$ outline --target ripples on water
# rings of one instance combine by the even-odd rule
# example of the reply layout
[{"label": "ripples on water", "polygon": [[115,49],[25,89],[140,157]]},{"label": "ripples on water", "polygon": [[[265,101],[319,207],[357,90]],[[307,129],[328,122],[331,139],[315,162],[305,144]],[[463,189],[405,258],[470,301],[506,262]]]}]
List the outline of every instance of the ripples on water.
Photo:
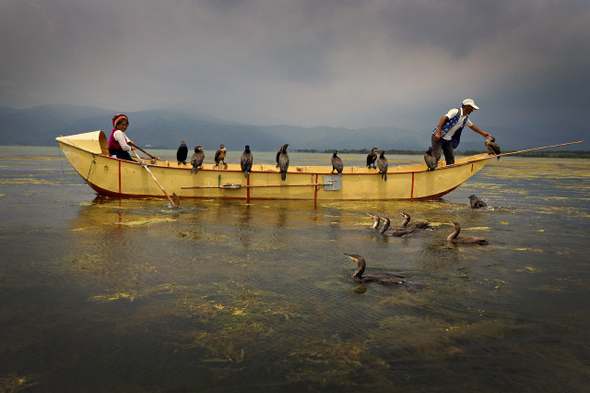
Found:
[{"label": "ripples on water", "polygon": [[[124,391],[356,391],[583,391],[590,382],[588,272],[589,161],[503,159],[489,163],[480,173],[442,200],[416,202],[330,202],[182,200],[180,209],[170,209],[163,200],[122,200],[99,197],[84,184],[62,157],[0,157],[0,242],[3,256],[0,271],[0,391],[21,388],[31,392]],[[394,223],[401,220],[398,210],[410,213],[415,220],[430,220],[436,230],[417,232],[405,238],[384,238],[370,228],[371,221],[366,212],[388,215]],[[361,254],[367,259],[367,272],[380,270],[401,273],[418,286],[385,286],[355,283],[350,276],[357,266],[343,252]],[[451,231],[450,219],[461,222],[463,235],[486,236],[489,246],[451,246],[444,240]],[[470,210],[467,195],[476,194],[490,204],[487,210]],[[292,159],[323,161],[318,155],[292,155]],[[350,155],[348,163],[365,159]]]}]

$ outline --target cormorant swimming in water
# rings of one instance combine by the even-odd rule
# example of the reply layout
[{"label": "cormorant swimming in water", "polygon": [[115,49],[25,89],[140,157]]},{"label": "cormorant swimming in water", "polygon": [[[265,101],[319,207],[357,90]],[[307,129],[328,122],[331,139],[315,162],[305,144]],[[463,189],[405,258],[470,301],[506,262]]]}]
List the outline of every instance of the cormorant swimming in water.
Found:
[{"label": "cormorant swimming in water", "polygon": [[404,217],[404,221],[402,222],[402,226],[408,228],[413,227],[416,229],[432,230],[433,229],[428,222],[421,221],[415,222],[410,223],[411,219],[411,216],[405,213],[400,211],[400,214]]},{"label": "cormorant swimming in water", "polygon": [[335,150],[333,155],[331,159],[331,161],[333,168],[331,173],[333,173],[335,169],[338,173],[338,175],[342,175],[343,167],[343,161],[337,155],[339,150]]},{"label": "cormorant swimming in water", "polygon": [[456,222],[450,221],[454,228],[454,232],[447,237],[447,241],[451,243],[460,244],[474,244],[487,245],[488,241],[483,237],[474,237],[472,236],[458,237],[461,229],[460,224]]},{"label": "cormorant swimming in water", "polygon": [[217,167],[221,161],[222,162],[224,166],[225,164],[224,159],[226,155],[227,150],[223,144],[222,145],[221,143],[220,148],[215,154],[215,158],[214,158],[216,165]]},{"label": "cormorant swimming in water", "polygon": [[402,276],[397,275],[392,273],[384,272],[380,272],[368,274],[363,276],[366,267],[366,263],[365,259],[361,255],[344,253],[344,255],[348,257],[357,264],[358,268],[352,275],[354,281],[361,283],[367,283],[374,282],[380,284],[388,285],[393,284],[404,284],[408,281]]},{"label": "cormorant swimming in water", "polygon": [[379,215],[370,213],[367,212],[366,214],[373,218],[373,223],[371,227],[373,229],[378,229],[379,226],[381,221],[381,217]]},{"label": "cormorant swimming in water", "polygon": [[487,204],[476,196],[475,195],[471,195],[468,197],[470,201],[470,207],[473,209],[483,208],[487,207]]},{"label": "cormorant swimming in water", "polygon": [[390,222],[389,218],[384,217],[381,219],[385,222],[383,226],[380,231],[381,234],[385,236],[402,237],[407,235],[415,231],[416,227],[412,226],[406,227],[400,227],[390,228]]},{"label": "cormorant swimming in water", "polygon": [[377,153],[378,149],[377,147],[374,147],[371,152],[367,156],[366,163],[367,161],[367,167],[369,168],[374,167],[372,168],[376,169],[376,162],[378,155]]},{"label": "cormorant swimming in water", "polygon": [[278,155],[278,164],[281,174],[281,179],[282,181],[286,180],[286,176],[289,165],[289,157],[287,151],[288,146],[289,148],[289,144],[284,144],[281,148]]},{"label": "cormorant swimming in water", "polygon": [[384,155],[387,151],[381,151],[379,158],[377,159],[377,163],[379,170],[379,172],[384,180],[387,181],[387,176],[388,162]]},{"label": "cormorant swimming in water", "polygon": [[197,146],[194,150],[196,152],[192,155],[191,159],[191,163],[193,167],[191,171],[192,174],[197,174],[203,162],[205,157],[205,153],[202,151],[202,147],[201,146]]},{"label": "cormorant swimming in water", "polygon": [[432,151],[432,147],[429,147],[427,151],[424,154],[424,159],[429,171],[432,171],[436,169],[438,161],[435,156],[434,156]]},{"label": "cormorant swimming in water", "polygon": [[[493,137],[489,137],[491,138],[486,139],[485,145],[490,154],[497,155],[501,154],[501,151],[499,145],[495,143],[495,138]],[[501,157],[497,157],[498,161]]]},{"label": "cormorant swimming in water", "polygon": [[244,174],[245,178],[249,178],[249,173],[252,167],[253,161],[253,156],[250,150],[250,146],[246,144],[244,152],[242,153],[240,162],[242,171],[244,171]]},{"label": "cormorant swimming in water", "polygon": [[183,140],[177,151],[177,157],[178,165],[182,164],[186,164],[186,161],[188,153],[188,148]]}]

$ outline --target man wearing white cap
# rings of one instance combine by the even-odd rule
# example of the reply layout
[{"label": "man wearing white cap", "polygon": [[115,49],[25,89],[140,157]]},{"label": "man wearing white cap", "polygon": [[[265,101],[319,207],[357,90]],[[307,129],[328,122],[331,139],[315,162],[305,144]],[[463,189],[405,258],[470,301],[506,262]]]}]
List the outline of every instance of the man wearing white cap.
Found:
[{"label": "man wearing white cap", "polygon": [[441,157],[441,149],[445,156],[446,165],[450,165],[454,163],[454,149],[459,145],[461,133],[464,127],[467,126],[487,139],[491,135],[481,130],[469,120],[468,115],[479,108],[472,99],[465,99],[460,109],[455,108],[450,110],[446,115],[442,117],[437,127],[433,130],[431,140],[432,144],[433,154],[438,161]]}]

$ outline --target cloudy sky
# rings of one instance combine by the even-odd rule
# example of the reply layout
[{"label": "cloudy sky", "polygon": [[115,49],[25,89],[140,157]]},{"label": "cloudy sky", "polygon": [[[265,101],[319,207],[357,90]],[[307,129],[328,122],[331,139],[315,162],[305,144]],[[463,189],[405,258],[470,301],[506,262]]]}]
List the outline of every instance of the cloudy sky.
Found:
[{"label": "cloudy sky", "polygon": [[192,110],[229,120],[260,125],[283,124],[306,126],[395,126],[414,129],[434,127],[442,115],[466,98],[472,98],[482,108],[470,117],[479,126],[529,122],[546,123],[570,122],[586,125],[590,102],[590,1],[586,0],[227,0],[162,1],[140,0],[0,0],[0,106],[23,108],[46,104],[78,104],[124,111],[166,108]]}]

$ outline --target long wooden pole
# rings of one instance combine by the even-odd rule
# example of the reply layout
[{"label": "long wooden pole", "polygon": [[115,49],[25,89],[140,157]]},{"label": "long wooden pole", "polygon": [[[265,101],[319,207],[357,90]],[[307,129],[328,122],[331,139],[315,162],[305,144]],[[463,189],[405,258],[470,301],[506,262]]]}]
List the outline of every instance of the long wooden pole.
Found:
[{"label": "long wooden pole", "polygon": [[549,146],[540,147],[536,148],[528,149],[514,152],[504,153],[497,155],[493,155],[493,157],[498,157],[503,156],[516,154],[526,152],[540,150],[546,149],[563,146],[581,143],[585,141],[582,140],[580,141],[567,143]]},{"label": "long wooden pole", "polygon": [[152,155],[146,151],[141,148],[137,146],[133,146],[149,156],[150,158],[155,159],[160,159],[157,157]]},{"label": "long wooden pole", "polygon": [[210,188],[229,189],[252,188],[275,187],[293,187],[316,186],[331,185],[334,183],[329,182],[325,183],[317,183],[295,184],[286,184],[284,185],[280,184],[258,185],[244,185],[235,183],[231,183],[218,186],[181,186],[181,189],[197,189]]},{"label": "long wooden pole", "polygon": [[144,169],[150,174],[152,178],[168,198],[171,204],[175,207],[179,207],[180,203],[180,198],[174,193],[173,192],[173,197],[170,197],[169,195],[150,170],[147,166],[147,164],[141,159],[134,149],[133,152],[139,161],[139,162]]}]

